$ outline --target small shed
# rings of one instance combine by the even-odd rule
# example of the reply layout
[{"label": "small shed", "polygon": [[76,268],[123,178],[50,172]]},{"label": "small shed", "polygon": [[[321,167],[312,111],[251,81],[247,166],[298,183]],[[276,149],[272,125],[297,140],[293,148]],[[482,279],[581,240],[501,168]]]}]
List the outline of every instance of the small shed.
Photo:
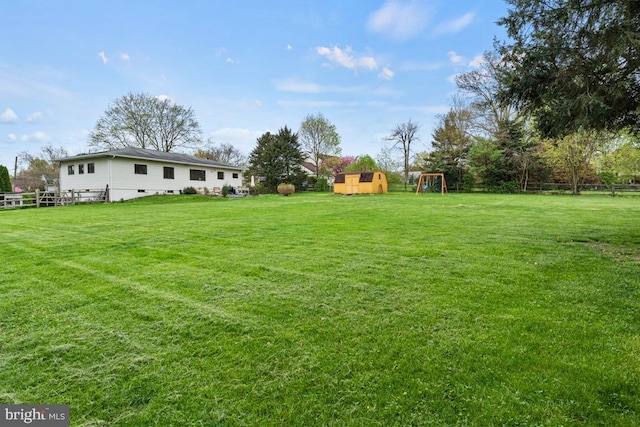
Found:
[{"label": "small shed", "polygon": [[334,183],[334,194],[386,194],[388,191],[387,181],[384,172],[378,171],[372,172],[340,173],[336,175]]}]

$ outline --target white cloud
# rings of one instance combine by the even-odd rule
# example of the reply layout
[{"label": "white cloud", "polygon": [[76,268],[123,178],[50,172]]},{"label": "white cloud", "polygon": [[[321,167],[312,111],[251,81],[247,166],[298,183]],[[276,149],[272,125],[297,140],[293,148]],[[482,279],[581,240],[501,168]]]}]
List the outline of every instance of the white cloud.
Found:
[{"label": "white cloud", "polygon": [[44,118],[44,114],[41,112],[34,112],[29,115],[26,120],[29,123],[36,123],[41,122]]},{"label": "white cloud", "polygon": [[129,61],[130,60],[130,56],[126,53],[121,53],[120,58],[121,56],[121,59],[125,61]]},{"label": "white cloud", "polygon": [[477,68],[481,68],[484,64],[486,61],[486,59],[484,55],[477,55],[469,62],[468,66],[470,67]]},{"label": "white cloud", "polygon": [[222,56],[227,50],[227,49],[223,47],[218,47],[214,52],[215,56],[218,57]]},{"label": "white cloud", "polygon": [[103,51],[102,51],[98,53],[98,55],[101,59],[104,65],[105,64],[110,60],[106,57],[106,55],[104,51]]},{"label": "white cloud", "polygon": [[462,64],[464,61],[464,57],[458,54],[454,51],[448,51],[447,54],[451,63],[458,65],[458,64]]},{"label": "white cloud", "polygon": [[351,48],[347,47],[343,50],[336,46],[332,46],[331,48],[325,47],[317,47],[316,52],[320,55],[325,57],[331,62],[352,70],[357,71],[358,69],[375,70],[378,66],[378,65],[374,57],[368,56],[362,56],[358,57],[354,55]]},{"label": "white cloud", "polygon": [[456,19],[449,21],[443,23],[437,26],[434,31],[437,34],[441,34],[456,33],[460,31],[472,23],[475,17],[475,12],[469,12],[464,15]]},{"label": "white cloud", "polygon": [[379,78],[386,80],[390,80],[394,77],[395,73],[390,69],[386,67],[384,67],[380,73],[378,75]]},{"label": "white cloud", "polygon": [[233,63],[235,62],[234,59],[230,58],[232,57],[227,57],[226,60],[227,63]]},{"label": "white cloud", "polygon": [[287,50],[292,50],[293,48],[291,44],[288,44],[286,47]]},{"label": "white cloud", "polygon": [[10,108],[8,108],[1,114],[0,115],[0,123],[13,123],[18,122],[19,118],[15,112]]},{"label": "white cloud", "polygon": [[46,134],[43,132],[38,131],[38,132],[33,133],[28,135],[27,134],[23,134],[20,139],[23,142],[36,142],[45,143],[50,142],[51,138]]},{"label": "white cloud", "polygon": [[428,21],[427,11],[418,1],[402,2],[395,0],[388,0],[381,8],[372,13],[369,17],[367,24],[367,28],[373,32],[386,34],[395,40],[406,40],[416,36],[423,31]]},{"label": "white cloud", "polygon": [[167,101],[170,102],[172,101],[171,97],[167,95],[162,94],[160,95],[155,96],[155,98],[163,102]]},{"label": "white cloud", "polygon": [[16,135],[11,133],[7,135],[7,139],[10,141],[16,141],[17,138]]},{"label": "white cloud", "polygon": [[263,103],[261,100],[257,100],[251,103],[250,102],[249,109],[259,108],[262,107]]}]

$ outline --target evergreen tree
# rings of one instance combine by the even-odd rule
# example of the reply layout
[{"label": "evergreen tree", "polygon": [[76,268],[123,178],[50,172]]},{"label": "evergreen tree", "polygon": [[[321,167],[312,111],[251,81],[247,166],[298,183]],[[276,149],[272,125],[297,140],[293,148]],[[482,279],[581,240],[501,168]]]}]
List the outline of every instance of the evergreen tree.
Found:
[{"label": "evergreen tree", "polygon": [[500,45],[501,65],[500,79],[504,88],[501,98],[513,102],[536,118],[536,124],[543,137],[561,137],[572,133],[593,130],[620,130],[628,127],[640,130],[640,0],[506,0],[510,5],[508,15],[497,22],[506,28],[510,42]]},{"label": "evergreen tree", "polygon": [[8,168],[3,165],[0,165],[0,192],[10,192],[13,190],[12,187],[9,173]]},{"label": "evergreen tree", "polygon": [[433,150],[429,155],[427,159],[426,170],[429,172],[437,172],[445,174],[445,178],[451,188],[456,188],[457,192],[461,189],[467,160],[467,156],[472,140],[469,132],[472,125],[472,113],[467,109],[454,107],[445,115],[440,118],[440,123],[433,133],[431,143]]},{"label": "evergreen tree", "polygon": [[297,134],[292,132],[287,126],[279,130],[278,134],[272,134],[268,132],[259,137],[257,141],[257,145],[251,153],[249,157],[249,162],[250,166],[249,171],[251,174],[260,176],[265,179],[265,187],[270,191],[275,191],[279,183],[289,183],[293,184],[297,187],[301,187],[303,182],[306,177],[300,166],[303,160],[303,156],[300,147]]}]

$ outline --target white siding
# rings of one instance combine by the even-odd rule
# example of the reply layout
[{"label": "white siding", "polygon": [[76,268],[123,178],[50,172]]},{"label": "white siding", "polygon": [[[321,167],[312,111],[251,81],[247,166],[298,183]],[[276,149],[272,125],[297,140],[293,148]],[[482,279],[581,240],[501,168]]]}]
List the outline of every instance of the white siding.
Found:
[{"label": "white siding", "polygon": [[[221,188],[225,185],[240,187],[242,183],[242,174],[240,170],[204,165],[190,165],[143,159],[136,159],[117,157],[103,158],[77,159],[69,161],[61,162],[60,177],[60,187],[62,191],[92,189],[104,189],[109,184],[111,201],[125,200],[149,195],[174,193],[178,194],[186,187],[193,187],[199,190],[205,189]],[[190,180],[190,169],[205,170],[205,181]],[[174,179],[164,179],[164,167],[174,167]],[[135,174],[135,164],[146,165],[147,174]],[[95,163],[95,173],[87,174],[87,163]],[[84,174],[78,174],[78,164],[84,164]],[[74,175],[68,175],[68,165],[74,165]],[[224,178],[218,179],[218,172],[223,172]],[[234,172],[239,177],[233,178]]]},{"label": "white siding", "polygon": [[[105,189],[109,181],[108,160],[105,158],[95,158],[91,159],[85,159],[69,162],[61,162],[59,182],[61,191],[80,190],[92,190]],[[94,163],[94,173],[88,173],[88,163]],[[68,174],[68,165],[73,165],[74,171],[73,175]],[[84,174],[79,174],[79,165],[84,165]]]}]

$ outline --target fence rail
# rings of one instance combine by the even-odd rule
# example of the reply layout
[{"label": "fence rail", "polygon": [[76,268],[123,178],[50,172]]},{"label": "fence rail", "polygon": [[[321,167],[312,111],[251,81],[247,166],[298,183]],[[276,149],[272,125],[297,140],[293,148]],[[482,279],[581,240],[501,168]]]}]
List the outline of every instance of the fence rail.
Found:
[{"label": "fence rail", "polygon": [[53,192],[37,190],[34,192],[10,193],[0,193],[0,210],[5,209],[15,209],[33,207],[37,208],[42,207],[63,206],[84,203],[109,202],[109,188],[97,190],[73,190],[65,192]]},{"label": "fence rail", "polygon": [[[583,184],[579,186],[579,191],[581,195],[625,196],[635,196],[640,197],[640,184]],[[573,190],[571,184],[559,183],[529,183],[525,191],[515,188],[511,189],[515,192],[530,194],[572,194]],[[475,185],[470,188],[458,189],[454,186],[448,188],[449,192],[493,192],[497,193],[504,192],[509,192],[499,188],[494,189],[481,185]]]},{"label": "fence rail", "polygon": [[[589,195],[619,195],[640,196],[640,184],[581,184],[579,187],[580,194]],[[572,193],[572,187],[570,184],[558,183],[531,183],[527,185],[526,193],[546,193],[557,194]]]}]

